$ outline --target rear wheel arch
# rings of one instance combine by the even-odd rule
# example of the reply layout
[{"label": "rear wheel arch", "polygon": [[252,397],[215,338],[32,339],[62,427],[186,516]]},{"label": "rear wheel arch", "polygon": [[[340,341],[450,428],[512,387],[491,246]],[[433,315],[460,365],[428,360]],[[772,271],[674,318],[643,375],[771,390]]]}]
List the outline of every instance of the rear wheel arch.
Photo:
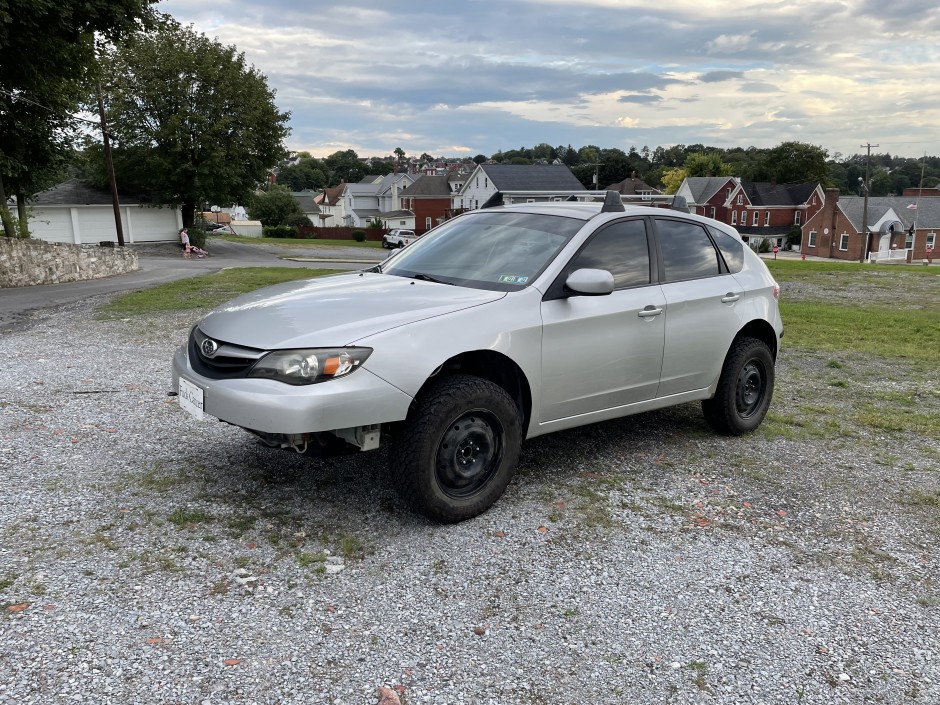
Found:
[{"label": "rear wheel arch", "polygon": [[776,361],[778,350],[778,339],[776,331],[770,323],[765,320],[760,319],[756,319],[747,323],[738,333],[729,349],[734,347],[734,345],[740,338],[754,338],[763,342],[769,349],[774,360]]}]

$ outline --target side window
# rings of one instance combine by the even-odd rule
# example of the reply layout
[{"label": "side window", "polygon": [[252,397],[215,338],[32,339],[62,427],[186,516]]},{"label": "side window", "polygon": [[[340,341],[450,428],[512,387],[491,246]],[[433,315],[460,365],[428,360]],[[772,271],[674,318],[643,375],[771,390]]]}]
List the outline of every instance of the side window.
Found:
[{"label": "side window", "polygon": [[725,261],[730,273],[738,273],[743,267],[744,253],[743,255],[744,244],[732,236],[716,228],[709,227],[709,231],[713,239]]},{"label": "side window", "polygon": [[717,275],[721,273],[718,254],[704,228],[700,224],[676,220],[657,219],[655,223],[657,238],[662,256],[666,283]]},{"label": "side window", "polygon": [[582,268],[603,269],[612,272],[616,289],[646,284],[650,283],[650,264],[645,225],[643,220],[631,220],[614,223],[598,232],[572,260],[566,268],[566,274]]}]

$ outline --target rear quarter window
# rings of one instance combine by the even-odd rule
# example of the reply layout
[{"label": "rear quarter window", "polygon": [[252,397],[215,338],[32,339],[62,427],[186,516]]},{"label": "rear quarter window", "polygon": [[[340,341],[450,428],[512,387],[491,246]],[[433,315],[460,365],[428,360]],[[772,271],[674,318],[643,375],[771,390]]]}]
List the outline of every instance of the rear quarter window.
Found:
[{"label": "rear quarter window", "polygon": [[730,273],[735,273],[740,272],[743,267],[744,256],[743,253],[744,244],[739,240],[727,233],[715,228],[709,227],[709,231],[725,262]]}]

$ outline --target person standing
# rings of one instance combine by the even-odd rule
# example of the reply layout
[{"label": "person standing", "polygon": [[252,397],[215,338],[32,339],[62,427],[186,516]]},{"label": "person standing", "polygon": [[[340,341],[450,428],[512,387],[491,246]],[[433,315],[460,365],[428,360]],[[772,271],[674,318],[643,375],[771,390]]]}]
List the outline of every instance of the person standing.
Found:
[{"label": "person standing", "polygon": [[183,257],[187,258],[191,257],[191,246],[187,230],[185,227],[181,229],[180,234],[181,242],[184,248]]}]

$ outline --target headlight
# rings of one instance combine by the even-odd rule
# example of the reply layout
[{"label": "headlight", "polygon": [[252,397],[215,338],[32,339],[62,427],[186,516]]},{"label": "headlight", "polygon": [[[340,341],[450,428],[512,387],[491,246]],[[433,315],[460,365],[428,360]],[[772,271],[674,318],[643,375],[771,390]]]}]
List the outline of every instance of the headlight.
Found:
[{"label": "headlight", "polygon": [[372,349],[363,347],[284,350],[270,352],[256,362],[248,373],[248,377],[257,377],[277,380],[292,385],[304,385],[317,383],[345,376],[356,370],[371,354]]}]

